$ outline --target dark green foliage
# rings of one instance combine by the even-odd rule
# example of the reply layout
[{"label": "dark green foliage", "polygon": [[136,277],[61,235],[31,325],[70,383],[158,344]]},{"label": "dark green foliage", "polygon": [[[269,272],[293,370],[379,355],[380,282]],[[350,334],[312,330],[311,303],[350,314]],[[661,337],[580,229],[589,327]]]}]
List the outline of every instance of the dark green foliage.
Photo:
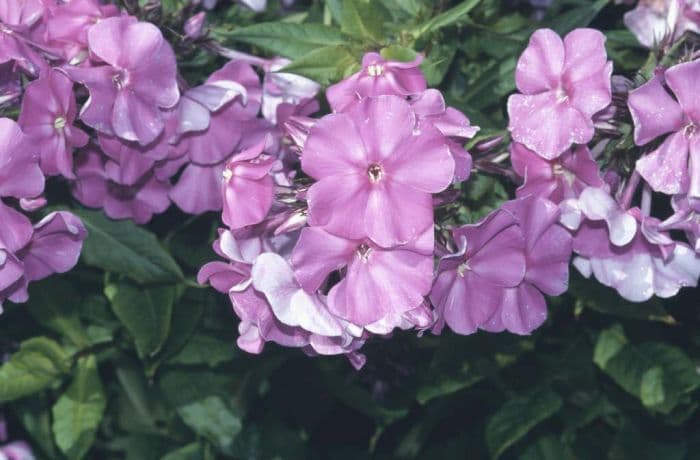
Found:
[{"label": "dark green foliage", "polygon": [[[236,348],[237,322],[227,297],[193,282],[199,265],[216,257],[210,247],[219,216],[186,217],[173,210],[144,227],[108,220],[101,212],[78,210],[90,233],[79,266],[69,274],[34,284],[28,305],[8,305],[0,321],[0,352],[12,356],[0,369],[0,399],[14,435],[30,440],[39,459],[159,460],[424,458],[429,459],[494,458],[532,460],[589,459],[700,459],[699,365],[700,327],[697,290],[686,290],[672,300],[630,304],[611,290],[573,274],[569,294],[550,300],[550,318],[531,337],[483,333],[468,336],[397,333],[389,340],[375,338],[366,345],[367,366],[358,373],[342,358],[308,358],[298,351],[270,345],[257,357]],[[300,1],[293,12],[280,20],[278,2],[271,0],[267,13],[257,15],[224,1],[210,15],[210,36],[233,48],[264,54],[280,54],[294,60],[288,69],[329,84],[355,71],[364,51],[378,50],[391,59],[411,60],[417,51],[426,54],[423,68],[431,85],[441,88],[449,102],[482,127],[479,140],[506,133],[505,99],[515,88],[513,73],[517,57],[535,28],[546,26],[561,32],[592,24],[607,33],[609,53],[617,71],[632,79],[647,57],[621,23],[623,8],[603,0],[557,0],[539,23],[531,19],[533,7],[520,0],[328,0]],[[441,220],[454,224],[476,221],[511,195],[515,185],[499,177],[482,174],[463,185],[461,203],[440,209]],[[169,27],[168,34],[180,56],[183,72],[194,85],[222,63],[202,50],[186,48]],[[149,19],[175,28],[185,1],[169,0]]]}]

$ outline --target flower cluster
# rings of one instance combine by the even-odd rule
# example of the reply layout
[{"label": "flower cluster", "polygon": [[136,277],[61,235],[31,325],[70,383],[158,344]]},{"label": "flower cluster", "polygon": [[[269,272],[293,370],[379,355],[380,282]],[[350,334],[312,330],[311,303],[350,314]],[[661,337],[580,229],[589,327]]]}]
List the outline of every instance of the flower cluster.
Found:
[{"label": "flower cluster", "polygon": [[213,262],[202,269],[199,278],[228,293],[241,320],[239,346],[251,352],[260,352],[266,340],[301,348],[309,354],[346,354],[357,367],[365,361],[357,351],[371,335],[387,335],[396,328],[425,330],[434,324],[434,314],[426,298],[432,288],[435,245],[433,209],[433,196],[469,176],[472,160],[460,143],[478,132],[464,115],[446,105],[441,94],[427,86],[419,65],[422,57],[406,63],[387,61],[375,52],[364,57],[362,70],[328,89],[327,96],[334,113],[315,120],[298,111],[285,119],[286,137],[293,142],[289,151],[271,151],[269,137],[230,159],[225,170],[223,222],[229,227],[221,232],[214,249],[229,263]]},{"label": "flower cluster", "polygon": [[[637,162],[638,172],[626,180],[612,162],[603,170],[596,158],[605,146],[605,129],[629,112],[613,104],[613,92],[627,92],[630,85],[614,83],[601,32],[579,28],[562,39],[550,29],[535,32],[517,64],[515,79],[519,92],[509,98],[510,159],[515,176],[523,180],[514,198],[479,222],[453,228],[449,241],[437,240],[435,230],[445,226],[434,220],[434,208],[450,201],[448,189],[469,178],[473,164],[462,144],[478,131],[461,112],[446,106],[441,92],[428,88],[420,67],[421,55],[409,62],[388,61],[379,53],[367,53],[362,60],[362,70],[327,89],[326,95],[333,113],[317,119],[297,114],[286,118],[284,148],[275,150],[270,136],[233,157],[224,168],[223,219],[228,228],[222,229],[214,250],[229,262],[213,262],[202,269],[199,279],[228,294],[241,321],[239,346],[258,354],[266,341],[301,348],[309,354],[346,354],[357,367],[364,362],[357,350],[373,335],[386,336],[397,328],[440,333],[445,325],[461,335],[482,331],[529,334],[547,319],[546,295],[557,296],[567,291],[572,252],[576,268],[634,301],[675,295],[681,287],[696,285],[700,274],[700,258],[685,242],[672,240],[668,230],[684,229],[693,242],[700,240],[694,163],[696,116],[690,83],[696,63],[681,64],[629,94],[629,110],[636,124],[635,139],[640,146],[671,132],[662,144]],[[674,216],[664,222],[650,215],[650,195],[644,194],[642,208],[631,206],[642,176],[653,190],[673,194]],[[487,151],[499,141],[485,144]]]},{"label": "flower cluster", "polygon": [[[4,225],[0,232],[0,300],[26,301],[28,283],[75,266],[86,231],[78,219],[67,212],[53,212],[34,225],[18,209],[35,210],[43,205],[44,176],[62,176],[80,204],[102,209],[109,217],[144,224],[174,204],[185,213],[221,212],[223,224],[213,248],[224,261],[211,262],[200,269],[199,280],[228,295],[240,321],[238,345],[256,354],[270,341],[315,355],[344,354],[359,368],[365,361],[359,350],[371,336],[389,336],[395,329],[441,332],[445,325],[460,335],[483,331],[529,334],[547,319],[546,297],[567,291],[571,256],[576,268],[634,301],[675,295],[682,286],[696,286],[700,274],[700,103],[695,86],[700,77],[700,61],[691,56],[668,68],[661,68],[642,86],[613,76],[603,33],[592,29],[576,29],[563,38],[549,28],[536,31],[516,64],[515,81],[518,91],[507,99],[509,152],[499,151],[504,137],[479,144],[477,162],[463,146],[479,132],[462,112],[447,105],[441,92],[429,87],[421,68],[422,54],[402,62],[373,51],[364,55],[360,70],[327,89],[325,94],[332,113],[317,118],[319,84],[284,71],[288,59],[254,57],[207,40],[205,48],[232,59],[195,87],[179,75],[175,52],[158,27],[96,0],[76,0],[54,3],[37,0],[5,0],[0,7],[0,104],[19,107],[19,120],[0,119],[0,217]],[[473,169],[501,173],[520,182],[515,197],[475,224],[453,225],[435,218],[455,201]],[[661,13],[657,4],[640,4],[626,19],[647,47],[660,40],[660,26],[646,27],[653,12],[677,40],[683,31],[698,31],[698,12],[693,3],[677,0]],[[603,154],[624,119],[633,120],[637,159],[631,172],[624,161]],[[183,22],[184,40],[195,42],[206,36],[203,11]],[[653,215],[652,202],[667,194],[672,215]],[[266,2],[241,2],[258,11]],[[512,172],[497,163],[509,157]]]},{"label": "flower cluster", "polygon": [[[185,212],[195,214],[222,209],[220,177],[230,157],[270,136],[279,143],[281,123],[292,114],[291,107],[314,96],[320,86],[308,80],[287,74],[274,74],[286,61],[252,58],[228,63],[209,77],[202,85],[190,88],[179,75],[174,51],[157,27],[95,0],[77,0],[54,4],[8,0],[9,5],[0,11],[0,62],[6,68],[1,72],[0,100],[7,104],[21,100],[19,124],[37,150],[41,169],[45,175],[59,175],[69,180],[74,197],[87,207],[102,208],[108,216],[117,219],[130,218],[142,225],[174,203]],[[191,35],[194,27],[201,31],[202,15],[185,24]],[[19,85],[21,76],[34,79],[24,88]],[[266,74],[262,82],[252,65],[260,67]],[[303,105],[299,110],[306,114],[315,107]],[[76,99],[84,101],[78,111]]]},{"label": "flower cluster", "polygon": [[[514,171],[525,180],[517,192],[518,196],[536,196],[548,198],[561,206],[561,222],[573,233],[574,264],[585,277],[593,275],[603,284],[614,288],[627,300],[642,301],[654,296],[670,297],[686,286],[696,286],[700,275],[700,257],[696,252],[698,248],[697,200],[700,196],[700,171],[693,162],[700,152],[700,144],[695,133],[700,114],[695,85],[700,77],[700,62],[694,61],[676,65],[665,71],[659,69],[656,76],[638,88],[628,91],[627,85],[619,85],[628,107],[614,107],[612,118],[626,116],[627,108],[634,122],[634,141],[638,146],[655,145],[636,162],[636,171],[625,179],[612,163],[602,171],[587,145],[594,137],[596,125],[609,121],[612,96],[611,69],[606,60],[603,34],[593,30],[576,30],[562,40],[552,31],[540,30],[533,35],[517,66],[516,81],[523,95],[513,95],[509,101],[510,127],[514,142],[511,147],[511,160]],[[675,213],[663,221],[651,215],[653,191],[671,195]],[[671,238],[670,230],[684,230],[695,247]],[[639,188],[642,188],[640,206],[633,206]],[[533,95],[534,84],[542,87]]]}]

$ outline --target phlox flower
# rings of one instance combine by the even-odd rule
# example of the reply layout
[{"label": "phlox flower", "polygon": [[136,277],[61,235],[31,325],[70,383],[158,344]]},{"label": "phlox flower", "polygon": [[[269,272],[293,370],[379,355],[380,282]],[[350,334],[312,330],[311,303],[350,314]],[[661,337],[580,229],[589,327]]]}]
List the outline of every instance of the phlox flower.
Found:
[{"label": "phlox flower", "polygon": [[265,147],[273,141],[268,137],[257,144],[234,156],[227,165],[223,173],[224,187],[223,210],[222,219],[224,223],[234,230],[261,222],[269,212],[274,198],[274,183],[270,173],[276,159],[264,153]]},{"label": "phlox flower", "polygon": [[417,55],[413,61],[407,62],[392,61],[386,60],[379,54],[375,52],[371,52],[364,55],[362,62],[362,70],[336,84],[329,87],[325,93],[333,112],[340,112],[345,111],[365,97],[373,97],[383,95],[409,96],[421,93],[425,90],[427,85],[426,80],[419,66],[423,59],[423,55]]},{"label": "phlox flower", "polygon": [[87,233],[81,221],[72,214],[65,212],[53,212],[33,226],[26,216],[0,202],[0,221],[4,223],[0,228],[0,309],[3,301],[7,299],[17,303],[26,302],[28,298],[27,286],[30,282],[43,279],[55,273],[65,273],[76,265]]},{"label": "phlox flower", "polygon": [[32,145],[17,123],[7,118],[0,118],[0,197],[32,198],[42,193],[44,189],[44,177],[38,163],[38,157],[33,151]]},{"label": "phlox flower", "polygon": [[170,205],[168,194],[171,187],[169,181],[160,179],[156,177],[153,170],[148,170],[134,184],[126,184],[120,179],[123,173],[120,165],[111,160],[93,147],[89,146],[76,157],[76,179],[72,184],[72,192],[75,198],[87,207],[102,208],[107,215],[114,219],[121,219],[130,218],[140,225],[147,222],[156,214],[164,212]]},{"label": "phlox flower", "polygon": [[9,63],[15,63],[30,75],[36,76],[49,69],[30,37],[31,33],[40,23],[46,8],[41,0],[0,0],[0,64]]},{"label": "phlox flower", "polygon": [[471,124],[467,116],[455,108],[447,106],[441,92],[432,88],[411,99],[411,105],[418,118],[419,126],[426,125],[431,125],[440,131],[445,137],[445,141],[451,152],[455,163],[454,181],[459,182],[467,180],[471,172],[472,164],[472,159],[470,155],[462,146],[463,142],[474,137],[480,128]]},{"label": "phlox flower", "polygon": [[302,153],[302,170],[318,181],[308,190],[309,224],[315,226],[322,226],[332,234],[355,240],[367,237],[377,245],[388,247],[407,243],[423,233],[433,222],[432,193],[441,192],[449,186],[454,175],[455,163],[441,133],[431,125],[416,129],[416,117],[408,102],[397,96],[380,96],[375,98],[366,98],[347,112],[327,115],[311,128]]},{"label": "phlox flower", "polygon": [[624,23],[636,37],[643,46],[650,48],[663,42],[673,43],[686,31],[700,32],[700,7],[695,0],[640,0],[634,9],[624,14]]},{"label": "phlox flower", "polygon": [[177,81],[177,68],[174,52],[157,27],[150,23],[138,22],[136,18],[125,16],[103,19],[88,29],[88,43],[91,54],[105,64],[92,67],[75,67],[67,66],[65,70],[71,78],[85,85],[91,96],[81,109],[80,117],[86,124],[105,134],[114,135],[129,141],[136,141],[143,145],[150,143],[162,132],[164,124],[161,110],[175,106],[180,96]]},{"label": "phlox flower", "polygon": [[241,61],[231,61],[211,76],[205,84],[185,93],[178,108],[180,123],[178,130],[183,134],[178,140],[187,153],[188,164],[170,194],[172,200],[183,211],[192,214],[221,210],[223,206],[222,195],[223,174],[227,162],[234,154],[252,146],[264,139],[270,128],[267,122],[256,118],[261,107],[262,91],[259,78],[251,66]]},{"label": "phlox flower", "polygon": [[66,62],[71,65],[77,65],[85,61],[88,57],[88,29],[105,18],[119,16],[119,9],[116,5],[104,4],[98,0],[71,0],[67,2],[58,2],[49,9],[45,21],[46,25],[45,38],[47,45],[54,49],[60,49]]},{"label": "phlox flower", "polygon": [[467,225],[454,229],[452,235],[458,246],[458,251],[441,259],[438,268],[438,274],[430,295],[430,300],[435,307],[439,319],[435,329],[438,333],[446,323],[454,332],[461,334],[471,334],[490,319],[502,304],[504,288],[515,288],[521,284],[526,274],[527,262],[525,252],[525,239],[517,217],[510,212],[498,209],[477,224]]},{"label": "phlox flower", "polygon": [[670,194],[686,194],[692,198],[700,198],[700,100],[697,83],[700,78],[700,60],[679,64],[667,70],[664,75],[665,83],[672,92],[676,99],[666,90],[659,77],[654,78],[640,87],[630,92],[628,103],[635,125],[634,140],[637,145],[644,145],[663,135],[670,134],[657,149],[639,159],[636,165],[636,169],[655,191]]},{"label": "phlox flower", "polygon": [[89,140],[86,133],[74,126],[77,111],[75,99],[73,92],[73,82],[64,74],[57,70],[52,70],[44,76],[32,82],[26,87],[18,122],[34,147],[39,154],[40,167],[46,175],[62,175],[68,178],[74,178],[73,167],[73,149],[85,146]]},{"label": "phlox flower", "polygon": [[297,105],[307,100],[312,99],[317,95],[320,89],[320,85],[312,80],[294,74],[278,71],[292,61],[282,58],[275,58],[270,60],[265,69],[265,75],[263,79],[262,114],[264,118],[273,124],[278,124],[278,111],[282,105]]},{"label": "phlox flower", "polygon": [[605,191],[595,188],[584,189],[578,201],[571,206],[580,210],[583,218],[579,225],[572,227],[575,231],[573,248],[578,256],[574,260],[574,265],[586,277],[594,275],[599,282],[616,290],[626,299],[635,302],[646,301],[654,295],[664,298],[673,297],[682,287],[696,286],[700,272],[700,256],[684,243],[673,241],[661,227],[661,223],[655,218],[643,215],[639,208],[624,210],[612,198],[604,199]]},{"label": "phlox flower", "polygon": [[543,323],[547,316],[547,306],[544,294],[551,296],[561,295],[568,289],[569,265],[572,253],[572,235],[558,223],[560,211],[553,202],[532,196],[506,202],[501,208],[510,212],[518,219],[525,241],[526,272],[522,283],[515,287],[504,289],[501,303],[489,320],[479,327],[487,331],[498,332],[505,330],[519,334],[529,334]]},{"label": "phlox flower", "polygon": [[605,37],[601,32],[591,29],[577,29],[569,33],[563,40],[551,29],[539,29],[531,36],[529,44],[518,60],[515,75],[516,84],[520,93],[512,95],[508,99],[509,129],[514,140],[524,145],[546,159],[552,159],[561,155],[573,144],[587,144],[592,138],[594,133],[593,116],[611,103],[611,81],[612,63],[608,61],[604,45]]},{"label": "phlox flower", "polygon": [[308,293],[301,288],[290,265],[281,254],[287,253],[290,241],[287,235],[269,239],[249,228],[235,233],[223,229],[214,245],[215,251],[229,262],[212,262],[201,268],[198,278],[200,283],[208,282],[218,290],[229,295],[235,312],[240,319],[238,344],[240,348],[251,353],[261,353],[266,342],[274,342],[283,346],[300,348],[308,354],[334,355],[344,353],[357,368],[364,364],[364,357],[356,352],[364,343],[362,330],[349,324],[334,316],[328,311],[325,298],[315,293]]},{"label": "phlox flower", "polygon": [[516,193],[518,197],[532,195],[549,199],[555,203],[559,203],[567,199],[577,197],[587,186],[602,187],[603,183],[598,165],[594,160],[589,149],[585,146],[578,146],[566,151],[556,159],[548,160],[543,158],[521,144],[515,142],[511,144],[510,157],[513,169],[524,181],[523,185],[519,187]]},{"label": "phlox flower", "polygon": [[420,307],[431,288],[433,271],[433,232],[432,227],[412,243],[391,249],[381,248],[368,239],[352,240],[333,235],[318,227],[309,227],[303,229],[292,256],[292,261],[298,281],[307,292],[316,292],[333,271],[347,267],[346,275],[331,288],[328,297],[328,305],[331,312],[351,323],[371,329],[371,325],[389,316],[394,319]]}]

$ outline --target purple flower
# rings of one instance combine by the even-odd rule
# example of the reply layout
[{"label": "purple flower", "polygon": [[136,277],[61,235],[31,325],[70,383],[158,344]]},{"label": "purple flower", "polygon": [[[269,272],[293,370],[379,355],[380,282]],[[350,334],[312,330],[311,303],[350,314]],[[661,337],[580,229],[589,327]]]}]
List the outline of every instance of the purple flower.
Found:
[{"label": "purple flower", "polygon": [[591,29],[577,29],[569,33],[563,40],[552,30],[540,29],[532,35],[528,46],[518,60],[515,76],[517,87],[521,94],[511,95],[508,100],[509,128],[513,138],[546,159],[557,158],[573,144],[587,144],[592,138],[594,133],[593,116],[611,103],[611,81],[612,63],[608,61],[604,45],[605,37],[601,32]]},{"label": "purple flower", "polygon": [[675,100],[664,87],[660,79],[656,77],[630,93],[628,103],[635,125],[634,138],[636,145],[644,145],[660,136],[671,133],[658,148],[637,161],[636,169],[655,191],[670,194],[686,194],[692,198],[700,198],[700,100],[696,86],[700,75],[700,60],[674,66],[665,72],[665,82],[674,94]]},{"label": "purple flower", "polygon": [[593,159],[590,150],[585,146],[578,146],[565,152],[556,159],[546,160],[520,143],[514,142],[511,146],[510,158],[514,170],[520,177],[524,178],[524,183],[517,191],[517,197],[532,195],[547,198],[557,204],[569,198],[576,198],[584,188],[590,186],[599,187],[603,186],[598,165]]},{"label": "purple flower", "polygon": [[363,58],[361,71],[328,88],[326,92],[326,96],[334,112],[341,112],[347,110],[353,105],[365,97],[373,97],[383,95],[409,96],[421,93],[426,89],[427,84],[424,76],[419,66],[423,59],[423,55],[417,55],[413,61],[409,62],[387,61],[379,53],[369,52]]},{"label": "purple flower", "polygon": [[700,6],[692,0],[640,0],[634,10],[627,12],[624,16],[624,23],[637,38],[642,45],[648,48],[664,43],[673,43],[687,31],[700,32]]},{"label": "purple flower", "polygon": [[569,199],[562,206],[564,210],[561,220],[564,225],[571,230],[576,230],[584,219],[607,228],[610,236],[600,244],[607,244],[608,241],[615,246],[624,246],[632,240],[637,232],[637,220],[618,204],[608,191],[600,187],[588,187],[579,194],[578,199]]},{"label": "purple flower", "polygon": [[20,441],[16,441],[0,447],[0,455],[3,460],[36,460],[30,447],[26,442]]},{"label": "purple flower", "polygon": [[419,126],[429,124],[436,128],[446,137],[445,141],[451,152],[455,162],[455,173],[454,182],[466,181],[471,173],[472,161],[470,154],[463,148],[462,143],[476,135],[480,128],[472,125],[467,117],[461,112],[454,108],[447,106],[441,93],[434,89],[429,89],[412,99],[411,105],[419,120]]},{"label": "purple flower", "polygon": [[615,289],[626,299],[635,302],[645,301],[654,295],[665,298],[673,296],[683,287],[696,285],[700,274],[700,256],[685,244],[673,241],[656,218],[643,215],[639,208],[625,210],[604,190],[597,188],[586,188],[577,200],[571,200],[570,207],[581,214],[578,222],[573,219],[562,219],[570,229],[575,230],[573,249],[579,255],[574,260],[574,265],[586,277],[594,275],[599,282]]},{"label": "purple flower", "polygon": [[192,162],[202,165],[216,165],[229,158],[237,150],[246,130],[246,122],[253,121],[258,114],[261,106],[262,92],[259,78],[251,66],[241,61],[231,61],[210,76],[205,84],[187,91],[181,100],[178,109],[179,123],[178,134],[188,133],[183,136],[182,141],[187,143],[189,156]]},{"label": "purple flower", "polygon": [[0,106],[13,103],[22,93],[22,87],[19,73],[16,70],[14,64],[10,62],[0,64]]},{"label": "purple flower", "polygon": [[77,179],[72,185],[72,192],[76,199],[86,206],[94,208],[103,208],[106,214],[113,219],[119,219],[132,218],[136,223],[143,224],[147,222],[156,214],[164,212],[170,205],[168,194],[171,183],[157,178],[152,170],[147,172],[136,182],[130,185],[124,184],[120,179],[121,168],[118,164],[105,157],[98,151],[92,147],[87,147],[76,160],[76,173]]},{"label": "purple flower", "polygon": [[280,254],[284,254],[290,242],[286,236],[269,240],[248,229],[234,235],[229,231],[220,231],[220,236],[214,246],[215,251],[230,262],[212,262],[201,268],[198,278],[200,283],[208,282],[218,290],[229,294],[234,310],[241,320],[239,327],[240,336],[237,342],[240,348],[252,353],[261,353],[265,342],[272,341],[283,346],[301,348],[308,354],[345,354],[353,364],[360,367],[364,362],[363,357],[356,352],[364,342],[362,330],[344,322],[330,313],[322,296],[305,292],[296,280],[293,270]]},{"label": "purple flower", "polygon": [[526,275],[527,261],[525,252],[526,242],[517,218],[510,212],[498,209],[477,224],[463,226],[453,230],[453,237],[458,246],[458,252],[441,258],[438,268],[438,274],[430,295],[430,300],[435,307],[439,319],[434,330],[439,332],[445,323],[454,331],[460,334],[472,334],[492,317],[502,305],[504,288],[517,288],[523,281]]},{"label": "purple flower", "polygon": [[86,146],[89,137],[81,130],[74,126],[76,114],[76,104],[73,92],[73,82],[66,76],[58,70],[51,70],[47,75],[27,85],[18,122],[34,147],[39,152],[41,169],[48,175],[55,175],[60,174],[68,178],[74,178],[73,167],[73,148]]},{"label": "purple flower", "polygon": [[30,34],[40,21],[45,11],[45,7],[41,0],[0,0],[0,64],[14,62],[30,75],[37,76],[48,67],[40,54],[36,51],[30,38]]},{"label": "purple flower", "polygon": [[65,212],[53,212],[33,226],[26,216],[0,202],[0,219],[3,223],[0,233],[0,307],[5,298],[17,303],[25,302],[28,298],[27,288],[29,282],[43,279],[55,273],[65,273],[76,265],[82,246],[87,233],[81,221],[72,214]]},{"label": "purple flower", "polygon": [[322,118],[312,129],[305,143],[302,158],[302,170],[318,181],[308,190],[309,223],[314,226],[324,226],[326,230],[336,235],[356,240],[367,237],[380,246],[389,247],[409,242],[424,232],[433,222],[432,194],[442,191],[450,185],[454,174],[455,164],[442,134],[430,125],[416,130],[416,117],[409,104],[401,98],[394,96],[380,96],[376,98],[366,98],[346,113],[331,114]]},{"label": "purple flower", "polygon": [[265,70],[265,75],[263,81],[262,114],[271,124],[278,124],[278,110],[280,106],[288,104],[296,106],[305,101],[310,99],[315,98],[320,88],[319,84],[309,79],[294,74],[277,72],[292,61],[282,58],[274,58],[270,62]]},{"label": "purple flower", "polygon": [[223,209],[222,221],[233,230],[261,222],[269,212],[274,198],[274,183],[270,173],[276,159],[264,153],[265,146],[271,143],[271,138],[268,137],[256,145],[234,156],[223,171],[224,188]]},{"label": "purple flower", "polygon": [[551,201],[530,196],[505,203],[501,209],[511,212],[519,221],[525,240],[526,271],[522,283],[516,287],[504,288],[501,303],[492,316],[481,328],[493,332],[508,331],[519,334],[529,334],[546,320],[547,306],[543,293],[550,296],[562,295],[568,289],[569,265],[572,253],[572,235],[558,223],[559,209]]},{"label": "purple flower", "polygon": [[162,132],[164,124],[160,108],[170,108],[177,104],[180,96],[176,77],[177,71],[174,53],[157,27],[152,24],[138,21],[132,17],[115,17],[102,20],[88,30],[89,51],[106,64],[93,67],[69,67],[65,69],[71,78],[85,85],[90,93],[90,97],[81,110],[80,117],[85,123],[101,132],[145,145],[153,141]]},{"label": "purple flower", "polygon": [[331,312],[350,323],[360,326],[369,326],[388,317],[398,318],[410,311],[420,307],[431,288],[433,267],[433,231],[431,227],[414,243],[391,249],[383,249],[367,239],[350,240],[333,235],[318,227],[304,228],[292,256],[292,260],[299,283],[307,292],[314,293],[320,288],[331,272],[347,267],[347,274],[329,291],[328,304]]},{"label": "purple flower", "polygon": [[179,132],[184,134],[179,141],[188,154],[189,163],[171,192],[171,199],[182,210],[191,214],[200,214],[207,211],[217,211],[222,209],[222,179],[226,164],[234,154],[261,142],[270,131],[271,127],[266,121],[256,118],[261,107],[262,92],[259,78],[250,65],[240,61],[231,61],[209,78],[205,84],[187,92],[181,100],[178,110],[180,119]]},{"label": "purple flower", "polygon": [[[641,302],[649,299],[654,295],[664,298],[673,297],[683,287],[696,286],[700,275],[700,256],[685,244],[677,242],[670,251],[647,237],[641,230],[637,232],[631,242],[620,247],[608,242],[607,230],[604,225],[586,221],[575,235],[574,250],[580,255],[574,259],[574,265],[586,277],[594,275],[599,282],[615,289],[626,299],[635,302]],[[641,213],[635,208],[629,212],[642,221]],[[646,217],[653,222],[647,225],[658,225],[658,221],[650,217]]]},{"label": "purple flower", "polygon": [[37,156],[32,152],[33,148],[28,138],[22,131],[17,123],[7,118],[0,118],[0,197],[32,198],[42,193],[44,189],[44,177],[39,166]]},{"label": "purple flower", "polygon": [[119,8],[114,5],[104,5],[98,0],[72,0],[64,3],[59,2],[49,10],[48,18],[46,18],[46,30],[45,34],[47,43],[54,49],[62,49],[63,58],[71,65],[77,65],[88,59],[88,30],[103,19],[119,15]]},{"label": "purple flower", "polygon": [[662,225],[666,230],[683,230],[695,251],[700,253],[700,199],[693,199],[689,198],[685,195],[677,195],[672,198],[671,203],[675,212],[674,214],[664,221]]}]

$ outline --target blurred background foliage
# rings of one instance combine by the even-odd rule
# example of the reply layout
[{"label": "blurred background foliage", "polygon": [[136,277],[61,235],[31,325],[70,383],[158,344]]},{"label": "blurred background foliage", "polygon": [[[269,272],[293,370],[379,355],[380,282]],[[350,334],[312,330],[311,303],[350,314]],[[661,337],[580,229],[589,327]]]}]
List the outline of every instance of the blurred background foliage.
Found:
[{"label": "blurred background foliage", "polygon": [[[358,373],[342,358],[307,358],[301,352],[269,344],[260,357],[236,349],[237,323],[227,298],[193,280],[200,265],[216,257],[210,248],[219,222],[216,214],[187,218],[174,209],[141,228],[128,221],[112,222],[99,212],[82,210],[69,199],[63,184],[49,183],[49,200],[76,209],[90,231],[79,266],[69,274],[33,285],[28,305],[8,305],[0,321],[0,352],[10,360],[0,368],[0,402],[13,434],[30,440],[39,459],[209,460],[218,459],[492,458],[532,460],[585,459],[700,459],[699,369],[700,327],[697,290],[684,290],[674,300],[629,304],[611,290],[573,274],[569,293],[550,301],[550,318],[530,337],[480,332],[472,336],[396,333],[390,340],[374,339],[365,347],[368,364]],[[523,0],[350,0],[298,1],[290,10],[271,0],[266,13],[258,14],[222,0],[208,15],[209,37],[228,47],[263,55],[283,55],[294,61],[287,69],[329,84],[357,70],[360,56],[371,49],[395,59],[411,59],[416,51],[425,53],[424,69],[431,85],[441,89],[450,103],[483,128],[479,138],[506,133],[505,97],[514,91],[514,64],[533,30],[547,26],[561,33],[586,25],[604,30],[616,73],[633,78],[649,57],[622,24],[621,15],[630,7],[601,0],[555,0],[548,6]],[[160,26],[179,54],[182,73],[195,85],[225,61],[183,39],[180,31],[191,6],[183,0],[163,0],[162,4],[128,2],[123,6]],[[462,205],[455,214],[457,222],[475,221],[513,193],[514,185],[500,177],[481,174],[464,184]]]}]

